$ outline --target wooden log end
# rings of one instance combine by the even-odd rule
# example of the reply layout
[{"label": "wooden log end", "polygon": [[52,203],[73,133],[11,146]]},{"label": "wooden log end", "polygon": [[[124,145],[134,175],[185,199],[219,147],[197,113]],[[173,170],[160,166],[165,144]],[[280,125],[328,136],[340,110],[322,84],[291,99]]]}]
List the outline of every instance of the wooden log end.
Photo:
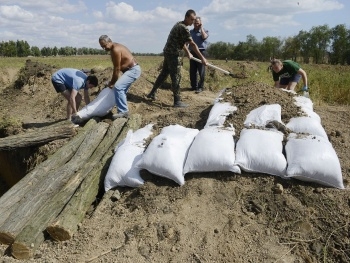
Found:
[{"label": "wooden log end", "polygon": [[[19,259],[29,259],[33,257],[33,249],[32,247],[28,247],[26,244],[18,242],[14,242],[11,247],[11,254],[14,258]],[[33,246],[34,248],[34,243]]]},{"label": "wooden log end", "polygon": [[8,245],[10,245],[14,242],[15,238],[16,237],[12,234],[8,232],[0,232],[0,243]]},{"label": "wooden log end", "polygon": [[46,230],[53,239],[57,241],[63,241],[68,240],[72,238],[72,234],[71,231],[65,229],[59,225],[55,224],[47,227]]}]

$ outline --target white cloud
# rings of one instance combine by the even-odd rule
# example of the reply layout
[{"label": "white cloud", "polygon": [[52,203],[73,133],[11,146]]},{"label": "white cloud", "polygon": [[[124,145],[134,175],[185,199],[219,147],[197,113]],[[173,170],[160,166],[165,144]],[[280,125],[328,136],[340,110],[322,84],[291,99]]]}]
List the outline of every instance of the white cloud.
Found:
[{"label": "white cloud", "polygon": [[34,16],[32,13],[27,11],[16,5],[12,5],[14,6],[0,6],[0,14],[3,20],[6,20],[14,22],[17,21],[22,21],[27,22],[32,20]]},{"label": "white cloud", "polygon": [[[300,30],[327,23],[335,23],[334,20],[347,22],[349,18],[333,17],[325,22],[323,14],[331,18],[332,10],[341,10],[336,14],[344,13],[345,5],[335,0],[303,0],[289,1],[271,0],[267,1],[257,0],[209,0],[173,1],[167,0],[157,1],[141,1],[131,0],[123,2],[119,1],[103,0],[98,1],[92,0],[87,1],[59,0],[42,1],[34,0],[0,0],[0,41],[17,40],[15,39],[26,40],[29,44],[41,47],[46,46],[67,46],[99,48],[98,37],[103,34],[109,35],[113,40],[127,45],[134,52],[161,52],[163,48],[170,30],[175,22],[182,20],[187,9],[193,8],[202,19],[204,25],[210,32],[209,42],[225,41],[233,43],[244,41],[246,36],[250,34],[258,37],[278,35],[292,35]],[[202,9],[196,8],[203,5]]]},{"label": "white cloud", "polygon": [[34,12],[40,11],[46,13],[58,14],[59,13],[65,14],[70,13],[78,13],[87,10],[87,8],[84,2],[85,1],[78,1],[77,4],[71,4],[70,5],[69,0],[51,0],[47,1],[29,0],[1,0],[1,4],[6,5],[15,5],[20,6],[24,9]]}]

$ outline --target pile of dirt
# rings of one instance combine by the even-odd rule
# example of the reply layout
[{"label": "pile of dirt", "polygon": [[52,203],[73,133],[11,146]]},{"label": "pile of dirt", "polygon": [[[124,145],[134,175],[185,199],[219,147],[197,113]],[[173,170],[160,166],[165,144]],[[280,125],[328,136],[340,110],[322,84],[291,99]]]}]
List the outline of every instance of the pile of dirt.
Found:
[{"label": "pile of dirt", "polygon": [[[350,228],[349,224],[350,208],[349,189],[341,190],[295,180],[286,180],[266,174],[244,173],[240,175],[227,172],[186,174],[185,185],[180,187],[172,181],[141,171],[146,184],[136,189],[118,188],[113,197],[107,193],[98,206],[89,212],[71,241],[57,242],[48,239],[42,244],[30,262],[257,262],[350,262]],[[214,100],[219,94],[208,89],[198,95],[186,88],[182,89],[182,99],[191,106],[181,109],[173,108],[173,98],[168,84],[158,91],[156,102],[148,101],[145,96],[151,89],[158,72],[156,68],[142,73],[141,77],[133,84],[128,95],[130,112],[142,114],[143,124],[154,123],[155,135],[165,126],[176,124],[191,128],[203,129]],[[0,95],[0,104],[3,116],[20,118],[23,123],[34,125],[47,125],[65,117],[65,103],[62,97],[55,93],[50,81],[53,68],[49,68],[42,76],[35,73],[36,90],[31,93],[25,92],[25,85],[19,89],[7,89]],[[278,103],[282,107],[282,122],[287,123],[291,117],[299,116],[300,110],[292,103],[293,95],[264,84],[255,82],[246,82],[238,86],[227,87],[223,100],[231,102],[239,109],[226,120],[234,125],[238,137],[248,113],[259,106]],[[346,185],[350,177],[350,143],[349,132],[350,107],[323,105],[314,107],[340,160],[344,180]],[[95,73],[101,82],[110,78],[111,71],[110,67]],[[6,252],[4,246],[0,246],[1,262],[16,262]],[[255,68],[254,63],[245,63],[245,72]],[[183,87],[188,86],[189,81],[184,72]],[[91,92],[93,99],[103,85]]]}]

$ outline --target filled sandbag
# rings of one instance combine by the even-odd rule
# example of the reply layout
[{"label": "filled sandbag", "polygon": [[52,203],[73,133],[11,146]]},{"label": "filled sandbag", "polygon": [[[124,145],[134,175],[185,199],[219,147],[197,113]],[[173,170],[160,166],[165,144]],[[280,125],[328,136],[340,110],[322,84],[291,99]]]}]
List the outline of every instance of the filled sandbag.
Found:
[{"label": "filled sandbag", "polygon": [[302,116],[303,117],[299,117],[291,118],[290,120],[286,125],[286,127],[295,133],[302,133],[306,134],[322,136],[326,139],[328,139],[326,132],[319,121],[314,118]]},{"label": "filled sandbag", "polygon": [[98,95],[95,99],[78,111],[77,114],[81,119],[81,120],[85,120],[89,119],[93,117],[102,117],[108,114],[112,109],[115,105],[115,97],[113,89],[108,88],[104,88]]},{"label": "filled sandbag", "polygon": [[307,107],[301,107],[301,112],[303,116],[306,116],[314,119],[320,123],[321,123],[321,119],[319,115],[315,112]]},{"label": "filled sandbag", "polygon": [[230,130],[217,127],[210,128],[206,128],[199,131],[194,140],[189,150],[184,168],[184,174],[192,172],[205,172],[226,171],[230,171],[236,173],[241,173],[239,166],[235,164],[235,143],[233,138],[234,130]]},{"label": "filled sandbag", "polygon": [[215,126],[222,127],[224,124],[227,116],[231,114],[235,111],[237,111],[237,107],[233,106],[232,106],[230,102],[223,102],[225,103],[220,102],[216,102],[211,109],[205,126],[204,128],[212,127]]},{"label": "filled sandbag", "polygon": [[344,188],[340,163],[336,153],[330,142],[325,137],[314,135],[309,135],[305,136],[293,133],[289,135],[285,148],[288,166],[286,172],[287,177],[289,177],[308,182],[315,182],[324,185],[344,189]]},{"label": "filled sandbag", "polygon": [[131,130],[129,130],[125,139],[118,144],[109,167],[104,181],[105,192],[117,186],[137,187],[144,184],[144,180],[140,177],[140,170],[135,164],[140,160],[143,153],[145,149],[145,144],[146,140],[152,133],[152,123],[134,132]]},{"label": "filled sandbag", "polygon": [[253,127],[265,127],[266,125],[267,124],[271,122],[276,121],[283,124],[281,118],[281,106],[278,104],[273,104],[269,105],[264,105],[257,108],[251,111],[247,116],[244,122],[244,126],[248,128]]},{"label": "filled sandbag", "polygon": [[283,135],[281,132],[273,130],[247,129],[243,129],[240,134],[240,137],[236,145],[236,158],[235,163],[243,170],[247,172],[253,172],[264,173],[284,177],[286,172],[287,162],[283,153]]},{"label": "filled sandbag", "polygon": [[150,173],[167,178],[174,181],[180,185],[185,184],[183,170],[189,148],[195,137],[198,134],[199,130],[184,127],[177,124],[175,125],[171,125],[163,128],[160,134],[154,138],[148,146],[141,159],[136,165],[139,169],[147,169]]},{"label": "filled sandbag", "polygon": [[294,104],[302,108],[306,108],[312,111],[313,111],[313,103],[310,98],[308,98],[304,96],[295,96],[294,98],[293,96],[294,102],[295,100]]}]

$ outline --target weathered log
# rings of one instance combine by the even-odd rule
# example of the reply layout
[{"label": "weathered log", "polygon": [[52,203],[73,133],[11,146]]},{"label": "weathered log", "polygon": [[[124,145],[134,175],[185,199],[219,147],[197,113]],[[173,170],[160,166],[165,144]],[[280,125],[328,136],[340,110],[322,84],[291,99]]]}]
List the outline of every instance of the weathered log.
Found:
[{"label": "weathered log", "polygon": [[48,142],[60,139],[66,139],[75,135],[77,130],[71,122],[65,121],[60,121],[60,122],[47,126],[33,130],[28,130],[27,132],[3,138],[0,138],[0,176],[6,183],[8,187],[11,187],[19,181],[32,169],[29,160],[39,151],[40,147],[48,143]]},{"label": "weathered log", "polygon": [[19,201],[24,198],[25,194],[32,189],[38,189],[37,184],[43,181],[47,176],[51,172],[62,166],[71,159],[83,141],[89,131],[97,124],[96,120],[91,119],[86,124],[73,139],[56,151],[53,155],[48,157],[45,161],[39,164],[35,169],[30,172],[24,177],[16,184],[9,189],[5,194],[1,196],[0,201],[0,227],[5,222],[10,214],[15,210],[16,210],[20,203]]},{"label": "weathered log", "polygon": [[68,121],[64,121],[59,125],[52,125],[26,132],[15,135],[9,136],[4,138],[0,138],[0,151],[7,150],[5,151],[12,150],[18,148],[22,148],[31,146],[36,145],[42,145],[48,142],[59,139],[69,138],[75,135],[76,133],[75,125]]},{"label": "weathered log", "polygon": [[106,124],[104,123],[100,123],[93,129],[91,129],[70,161],[65,164],[46,176],[42,181],[37,184],[35,188],[30,189],[19,202],[18,206],[9,216],[2,226],[0,226],[0,242],[6,244],[11,244],[17,235],[24,227],[33,215],[58,192],[61,191],[62,187],[67,184],[69,180],[90,157],[99,143],[100,143],[107,129]]},{"label": "weathered log", "polygon": [[[84,162],[79,169],[70,179],[67,184],[50,199],[36,214],[32,216],[27,224],[23,229],[16,237],[11,247],[11,252],[14,257],[18,259],[27,259],[32,257],[36,249],[44,240],[44,231],[48,223],[54,219],[60,213],[67,203],[72,197],[83,180],[88,176],[91,171],[99,162],[104,154],[106,149],[102,146],[105,144],[105,132],[100,132],[100,135],[104,136],[103,140],[97,145],[91,157]],[[109,125],[106,123],[101,123],[100,126],[105,125],[106,129]]]},{"label": "weathered log", "polygon": [[[99,189],[99,183],[105,176],[114,153],[114,149],[119,142],[125,138],[127,133],[130,129],[135,130],[139,128],[141,124],[141,115],[132,115],[126,125],[122,130],[120,134],[116,139],[112,138],[108,141],[106,141],[106,149],[108,149],[98,165],[84,180],[80,187],[61,213],[51,225],[47,227],[47,231],[54,240],[62,241],[70,239],[77,230],[79,225],[83,220],[88,209],[95,199]],[[109,132],[115,130],[110,128]],[[112,133],[110,137],[114,137]]]}]

